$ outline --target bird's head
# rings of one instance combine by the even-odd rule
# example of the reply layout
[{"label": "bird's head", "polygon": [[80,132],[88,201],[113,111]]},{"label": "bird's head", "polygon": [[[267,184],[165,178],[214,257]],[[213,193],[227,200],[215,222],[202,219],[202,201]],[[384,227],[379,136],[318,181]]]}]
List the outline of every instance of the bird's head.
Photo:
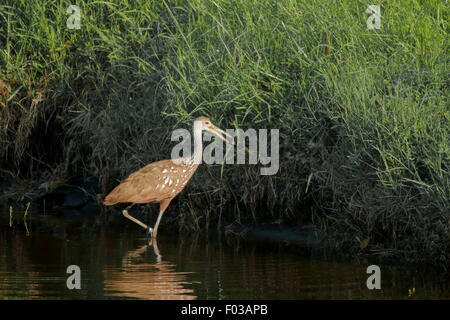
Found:
[{"label": "bird's head", "polygon": [[226,142],[233,144],[234,144],[233,137],[224,131],[214,125],[207,117],[202,116],[195,119],[195,124],[199,125],[202,131],[205,130],[210,132]]}]

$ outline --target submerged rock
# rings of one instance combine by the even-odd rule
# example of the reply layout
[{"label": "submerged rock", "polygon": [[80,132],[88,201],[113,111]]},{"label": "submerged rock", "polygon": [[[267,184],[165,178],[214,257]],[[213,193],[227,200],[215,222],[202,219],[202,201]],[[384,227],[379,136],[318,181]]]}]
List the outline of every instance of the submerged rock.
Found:
[{"label": "submerged rock", "polygon": [[271,224],[267,225],[232,226],[226,227],[226,232],[228,232],[245,235],[245,237],[276,242],[282,242],[290,244],[309,246],[320,245],[325,235],[321,230],[313,226],[304,226],[278,225]]},{"label": "submerged rock", "polygon": [[78,189],[75,189],[70,192],[65,194],[63,203],[62,204],[63,207],[77,208],[87,203],[88,201],[88,197],[85,192],[82,191]]},{"label": "submerged rock", "polygon": [[79,178],[72,179],[71,185],[63,185],[56,188],[40,197],[36,202],[47,209],[66,210],[76,210],[81,214],[85,213],[90,214],[101,212],[101,208],[94,199],[99,190],[98,182],[98,178],[94,177],[90,177],[84,181]]}]

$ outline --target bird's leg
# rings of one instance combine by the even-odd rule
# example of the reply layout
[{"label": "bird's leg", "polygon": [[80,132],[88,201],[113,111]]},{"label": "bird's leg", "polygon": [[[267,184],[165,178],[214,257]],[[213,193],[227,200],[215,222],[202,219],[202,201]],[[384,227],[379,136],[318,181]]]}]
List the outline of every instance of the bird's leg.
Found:
[{"label": "bird's leg", "polygon": [[160,211],[156,222],[153,229],[153,232],[151,233],[152,239],[156,239],[158,227],[162,216],[164,212],[165,211]]},{"label": "bird's leg", "polygon": [[168,199],[163,199],[160,203],[160,209],[158,217],[153,229],[152,236],[152,238],[156,239],[158,227],[161,220],[162,216],[169,204],[172,199],[170,198]]},{"label": "bird's leg", "polygon": [[147,227],[146,234],[149,247],[150,246],[154,245],[153,244],[152,242],[153,238],[152,239],[153,229],[151,227]]},{"label": "bird's leg", "polygon": [[129,209],[135,204],[133,204],[129,206],[122,211],[123,216],[127,218],[141,226],[146,229],[151,231],[151,227],[150,229],[148,226],[137,219],[128,214],[128,209]]},{"label": "bird's leg", "polygon": [[160,263],[161,261],[161,255],[159,249],[157,245],[157,241],[156,238],[153,238],[151,241],[155,256],[156,256],[157,263]]}]

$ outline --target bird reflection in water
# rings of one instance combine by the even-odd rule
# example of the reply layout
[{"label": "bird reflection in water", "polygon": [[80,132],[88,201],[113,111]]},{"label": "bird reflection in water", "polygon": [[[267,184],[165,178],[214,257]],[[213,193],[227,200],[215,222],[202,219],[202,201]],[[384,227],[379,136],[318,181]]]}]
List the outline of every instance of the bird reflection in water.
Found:
[{"label": "bird reflection in water", "polygon": [[[186,276],[189,272],[176,272],[174,264],[163,260],[158,248],[156,239],[152,239],[148,244],[145,244],[135,250],[128,252],[122,260],[122,268],[104,269],[105,286],[106,296],[115,297],[124,297],[136,299],[167,300],[190,300],[198,298],[194,294],[193,290],[185,287],[190,284]],[[149,258],[144,255],[152,247],[156,262],[154,263],[148,263],[144,262]]]}]

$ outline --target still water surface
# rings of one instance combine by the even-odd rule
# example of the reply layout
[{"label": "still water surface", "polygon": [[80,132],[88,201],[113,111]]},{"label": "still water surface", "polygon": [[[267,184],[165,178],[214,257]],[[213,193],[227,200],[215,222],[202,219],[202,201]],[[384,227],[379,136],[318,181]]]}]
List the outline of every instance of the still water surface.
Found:
[{"label": "still water surface", "polygon": [[[0,210],[0,299],[393,299],[450,299],[448,281],[444,278],[418,272],[409,268],[381,266],[382,274],[382,290],[368,290],[366,286],[367,275],[365,265],[329,261],[312,257],[307,251],[265,242],[238,241],[234,238],[195,235],[170,233],[161,226],[157,246],[148,246],[145,234],[133,224],[118,216],[111,218],[98,217],[86,219],[75,214],[50,214],[34,213],[24,220],[21,214],[10,217],[6,210]],[[78,265],[81,269],[81,290],[68,290],[66,284],[66,270],[69,265]]]}]

